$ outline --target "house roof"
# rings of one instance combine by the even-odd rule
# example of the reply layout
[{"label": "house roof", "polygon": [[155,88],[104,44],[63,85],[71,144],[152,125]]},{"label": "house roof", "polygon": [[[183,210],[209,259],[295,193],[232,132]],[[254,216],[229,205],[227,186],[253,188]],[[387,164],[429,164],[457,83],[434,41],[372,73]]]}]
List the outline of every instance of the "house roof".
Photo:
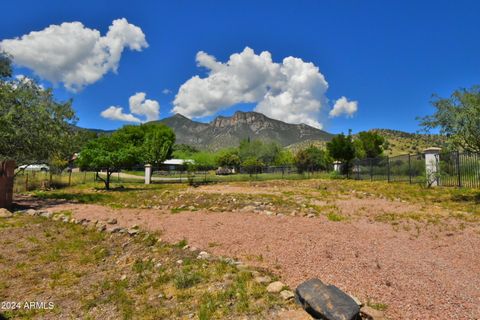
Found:
[{"label": "house roof", "polygon": [[187,163],[194,163],[194,161],[190,159],[169,159],[165,161],[161,164],[170,165],[183,165]]}]

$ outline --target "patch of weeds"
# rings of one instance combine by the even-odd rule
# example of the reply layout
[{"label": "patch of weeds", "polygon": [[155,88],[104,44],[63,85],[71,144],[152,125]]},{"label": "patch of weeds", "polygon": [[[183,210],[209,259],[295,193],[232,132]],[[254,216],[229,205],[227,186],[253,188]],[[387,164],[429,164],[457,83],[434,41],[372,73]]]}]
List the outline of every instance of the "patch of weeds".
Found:
[{"label": "patch of weeds", "polygon": [[153,261],[149,259],[145,261],[138,259],[134,262],[132,269],[137,273],[143,273],[144,271],[148,271],[152,270],[154,265]]},{"label": "patch of weeds", "polygon": [[327,215],[327,219],[330,221],[338,222],[341,221],[346,220],[346,217],[333,212],[329,212]]},{"label": "patch of weeds", "polygon": [[219,243],[213,242],[209,242],[208,245],[209,249],[210,248],[221,246]]},{"label": "patch of weeds", "polygon": [[183,211],[187,211],[189,209],[186,207],[176,207],[171,209],[171,213],[179,213]]},{"label": "patch of weeds", "polygon": [[106,300],[111,303],[115,304],[122,312],[125,319],[129,319],[132,318],[134,309],[134,302],[129,296],[127,292],[128,284],[127,286],[127,281],[115,280],[111,281],[105,281],[102,286],[108,293]]},{"label": "patch of weeds", "polygon": [[174,246],[180,248],[181,248],[185,247],[188,243],[186,239],[182,239],[182,240],[175,244]]},{"label": "patch of weeds", "polygon": [[201,297],[200,301],[199,314],[198,313],[199,319],[200,320],[207,320],[211,319],[215,312],[217,308],[216,297],[210,293],[206,293]]},{"label": "patch of weeds", "polygon": [[198,272],[194,271],[189,271],[182,269],[176,273],[173,280],[174,280],[174,284],[177,289],[186,289],[192,287],[197,284],[201,282],[202,278],[200,274]]},{"label": "patch of weeds", "polygon": [[368,301],[367,304],[370,307],[377,310],[381,311],[385,311],[388,307],[388,305],[384,303]]}]

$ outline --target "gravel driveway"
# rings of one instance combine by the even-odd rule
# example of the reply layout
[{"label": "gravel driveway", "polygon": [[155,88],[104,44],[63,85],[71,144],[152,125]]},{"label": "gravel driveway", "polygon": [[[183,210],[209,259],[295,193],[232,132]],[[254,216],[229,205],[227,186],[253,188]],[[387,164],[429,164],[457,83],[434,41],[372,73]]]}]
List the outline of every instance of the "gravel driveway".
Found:
[{"label": "gravel driveway", "polygon": [[393,228],[390,224],[363,220],[334,222],[319,218],[265,216],[261,214],[232,212],[216,213],[201,211],[172,214],[158,210],[136,209],[114,210],[106,207],[94,205],[68,204],[50,208],[54,210],[72,210],[77,218],[100,219],[117,218],[119,224],[129,228],[133,223],[152,231],[161,231],[163,239],[173,243],[186,238],[189,244],[217,255],[236,257],[250,264],[267,268],[280,275],[284,281],[292,287],[309,278],[317,277],[328,283],[333,284],[365,301],[370,301],[387,307],[386,314],[391,319],[480,319],[480,234],[468,229],[452,232],[429,226],[415,232]]}]

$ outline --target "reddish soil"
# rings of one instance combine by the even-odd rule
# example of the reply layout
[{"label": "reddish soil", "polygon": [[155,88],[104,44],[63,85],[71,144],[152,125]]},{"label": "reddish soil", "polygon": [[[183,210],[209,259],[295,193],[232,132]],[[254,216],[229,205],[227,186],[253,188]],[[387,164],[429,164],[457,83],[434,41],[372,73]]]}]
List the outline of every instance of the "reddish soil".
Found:
[{"label": "reddish soil", "polygon": [[[304,280],[316,277],[327,283],[333,284],[365,301],[387,304],[386,314],[391,319],[480,319],[480,234],[472,229],[448,232],[435,226],[424,225],[422,229],[412,232],[383,223],[360,219],[354,221],[332,222],[324,218],[280,217],[249,213],[216,213],[201,211],[172,214],[158,210],[134,209],[117,210],[95,205],[59,204],[49,208],[55,211],[62,210],[73,210],[75,217],[102,220],[115,217],[120,225],[127,227],[136,224],[150,231],[161,231],[163,240],[174,242],[187,238],[189,244],[217,255],[237,257],[249,264],[265,267],[280,275],[285,282],[293,288]],[[371,202],[362,205],[372,206]]]}]

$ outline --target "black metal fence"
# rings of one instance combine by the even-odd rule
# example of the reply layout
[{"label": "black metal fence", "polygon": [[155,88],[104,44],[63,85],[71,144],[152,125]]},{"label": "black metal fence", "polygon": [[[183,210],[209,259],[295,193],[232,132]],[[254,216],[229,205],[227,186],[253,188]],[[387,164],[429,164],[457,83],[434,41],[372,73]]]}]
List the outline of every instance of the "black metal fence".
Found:
[{"label": "black metal fence", "polygon": [[440,154],[440,165],[439,184],[445,186],[472,187],[480,187],[480,154],[472,153],[449,152]]},{"label": "black metal fence", "polygon": [[[359,180],[382,180],[392,182],[427,183],[425,156],[424,154],[407,154],[391,157],[384,157],[360,159],[355,159],[347,172],[348,177]],[[437,170],[436,177],[438,185],[445,186],[480,188],[480,154],[454,151],[456,152],[447,152],[439,154],[439,162],[437,165]]]}]

